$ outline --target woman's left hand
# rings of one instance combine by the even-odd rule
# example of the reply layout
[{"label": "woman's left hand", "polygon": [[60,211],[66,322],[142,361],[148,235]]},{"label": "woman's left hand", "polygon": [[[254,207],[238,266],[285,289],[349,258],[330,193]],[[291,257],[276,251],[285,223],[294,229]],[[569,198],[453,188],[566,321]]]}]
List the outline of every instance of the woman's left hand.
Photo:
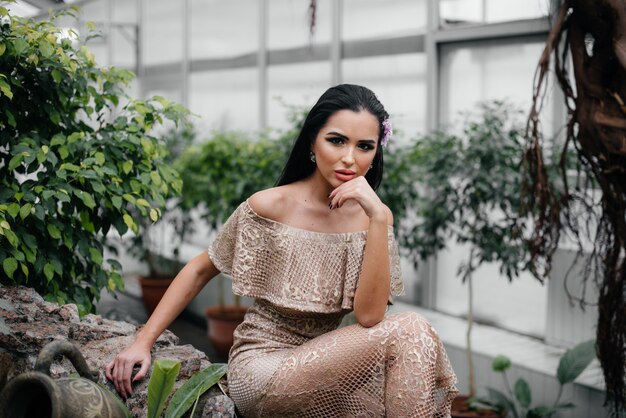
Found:
[{"label": "woman's left hand", "polygon": [[330,209],[340,208],[347,200],[354,199],[362,208],[367,216],[371,219],[379,219],[386,222],[387,218],[387,211],[385,206],[366,180],[362,175],[342,184],[333,190],[329,195],[330,201]]}]

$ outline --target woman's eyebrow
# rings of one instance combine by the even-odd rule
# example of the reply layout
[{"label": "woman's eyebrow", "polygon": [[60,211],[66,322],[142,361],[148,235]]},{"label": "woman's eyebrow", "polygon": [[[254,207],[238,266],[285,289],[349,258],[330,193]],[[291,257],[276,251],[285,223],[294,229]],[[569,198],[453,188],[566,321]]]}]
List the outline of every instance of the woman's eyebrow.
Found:
[{"label": "woman's eyebrow", "polygon": [[350,139],[345,135],[342,134],[335,131],[330,131],[329,133],[328,131],[326,135],[334,135],[342,138],[346,140]]},{"label": "woman's eyebrow", "polygon": [[[332,135],[337,136],[345,140],[346,140],[350,139],[345,135],[342,134],[335,131],[331,131],[326,134],[327,135]],[[364,139],[357,141],[363,143],[368,143],[375,144],[376,142],[376,140],[372,139]]]}]

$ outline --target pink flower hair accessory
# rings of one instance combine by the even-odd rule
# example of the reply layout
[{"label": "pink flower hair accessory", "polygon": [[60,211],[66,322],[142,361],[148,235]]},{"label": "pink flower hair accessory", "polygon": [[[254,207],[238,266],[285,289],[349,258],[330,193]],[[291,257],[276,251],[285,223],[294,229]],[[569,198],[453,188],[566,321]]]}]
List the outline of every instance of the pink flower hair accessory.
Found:
[{"label": "pink flower hair accessory", "polygon": [[384,148],[386,146],[389,140],[393,135],[393,129],[389,117],[382,122],[383,128],[383,135],[381,139],[381,144]]}]

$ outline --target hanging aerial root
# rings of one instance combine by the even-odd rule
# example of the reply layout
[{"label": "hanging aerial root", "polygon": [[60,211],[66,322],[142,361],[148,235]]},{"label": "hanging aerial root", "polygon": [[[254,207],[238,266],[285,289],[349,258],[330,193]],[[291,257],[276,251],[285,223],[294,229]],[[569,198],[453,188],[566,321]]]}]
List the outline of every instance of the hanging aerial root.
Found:
[{"label": "hanging aerial root", "polygon": [[[602,266],[602,277],[599,281],[597,349],[607,388],[607,402],[613,416],[626,416],[626,180],[626,107],[624,101],[626,94],[626,10],[621,0],[564,0],[560,7],[539,62],[534,80],[533,99],[527,128],[528,140],[524,156],[524,184],[523,191],[526,210],[535,217],[535,230],[529,244],[533,274],[542,279],[549,275],[552,256],[559,243],[561,233],[565,228],[578,240],[579,256],[584,252],[584,241],[592,240],[594,247],[586,262]],[[546,167],[543,148],[539,114],[545,90],[546,79],[552,55],[555,63],[554,71],[559,85],[564,94],[568,115],[566,134],[560,157],[561,186],[557,187]],[[585,287],[596,269],[587,264],[583,281]],[[568,53],[571,57],[575,90],[570,83],[571,77],[567,72]],[[599,190],[601,194],[599,211],[594,198]],[[589,236],[594,228],[589,227],[594,221],[597,226],[595,236]],[[570,185],[573,169],[577,172],[575,183]],[[578,160],[574,164],[568,156],[575,154]]]}]

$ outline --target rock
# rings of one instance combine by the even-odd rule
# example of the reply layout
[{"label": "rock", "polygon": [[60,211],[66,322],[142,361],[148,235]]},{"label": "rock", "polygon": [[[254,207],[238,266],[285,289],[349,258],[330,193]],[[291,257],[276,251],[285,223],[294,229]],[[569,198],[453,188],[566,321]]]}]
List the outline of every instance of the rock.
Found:
[{"label": "rock", "polygon": [[235,406],[233,401],[228,396],[224,395],[218,395],[213,397],[209,398],[205,404],[204,409],[202,413],[202,418],[220,418],[233,417],[235,413]]},{"label": "rock", "polygon": [[[73,343],[78,347],[85,358],[89,367],[98,372],[99,382],[116,394],[115,388],[105,377],[104,368],[122,348],[130,344],[139,328],[129,323],[105,319],[98,315],[87,315],[81,319],[75,305],[71,304],[60,306],[45,301],[32,289],[24,287],[0,287],[0,390],[14,377],[33,368],[39,353],[44,346],[55,339],[65,339]],[[178,345],[179,340],[171,331],[166,331],[158,339],[153,348],[151,362],[163,358],[178,360],[182,366],[174,389],[181,386],[190,376],[211,364],[205,354],[190,345]],[[199,411],[209,411],[207,417],[235,417],[234,403],[215,386],[201,397],[194,415],[198,416]],[[152,365],[146,378],[133,384],[133,396],[124,401],[134,417],[145,417],[147,413],[147,386],[152,369]],[[52,378],[66,377],[76,372],[69,360],[62,358],[51,365],[50,374]]]}]

